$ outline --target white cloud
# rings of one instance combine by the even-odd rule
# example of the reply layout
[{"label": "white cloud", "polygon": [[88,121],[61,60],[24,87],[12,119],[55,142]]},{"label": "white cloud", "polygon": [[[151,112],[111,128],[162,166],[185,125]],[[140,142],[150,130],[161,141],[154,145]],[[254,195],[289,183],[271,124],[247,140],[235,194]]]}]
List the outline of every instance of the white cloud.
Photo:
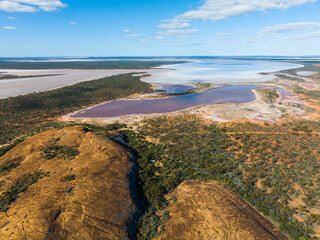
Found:
[{"label": "white cloud", "polygon": [[14,18],[16,17],[8,16],[7,19],[12,20],[16,19]]},{"label": "white cloud", "polygon": [[213,34],[216,36],[230,36],[244,33],[249,32],[251,31],[249,30],[238,30],[240,31],[227,32],[223,33],[219,33]]},{"label": "white cloud", "polygon": [[157,27],[164,29],[180,29],[189,28],[191,25],[188,23],[179,22],[175,21],[171,21],[173,22],[158,25]]},{"label": "white cloud", "polygon": [[134,33],[132,34],[128,34],[124,36],[126,37],[136,37],[140,36],[140,34]]},{"label": "white cloud", "polygon": [[16,28],[17,27],[9,26],[4,26],[3,29],[8,30],[15,30]]},{"label": "white cloud", "polygon": [[77,25],[77,23],[75,22],[71,22],[68,24],[73,25]]},{"label": "white cloud", "polygon": [[279,24],[278,25],[270,26],[260,29],[259,32],[265,35],[268,34],[286,33],[299,30],[305,29],[318,28],[320,27],[320,23],[314,22],[300,22],[298,23]]},{"label": "white cloud", "polygon": [[198,9],[188,11],[178,16],[172,20],[173,22],[178,21],[182,22],[183,21],[195,19],[209,20],[214,21],[227,19],[228,17],[241,15],[252,12],[261,11],[265,11],[275,9],[285,10],[291,7],[299,6],[304,4],[316,2],[318,0],[204,0],[204,4],[197,8]]},{"label": "white cloud", "polygon": [[178,35],[193,34],[198,33],[198,30],[196,29],[171,29],[167,31],[162,31],[158,32],[158,34],[163,35]]},{"label": "white cloud", "polygon": [[302,35],[291,36],[286,38],[288,40],[307,40],[311,39],[312,40],[316,38],[320,38],[320,31],[317,31],[313,32]]},{"label": "white cloud", "polygon": [[194,38],[194,36],[188,35],[178,35],[177,38],[184,39],[189,39]]},{"label": "white cloud", "polygon": [[13,12],[35,12],[40,10],[47,11],[54,11],[67,6],[59,0],[0,0],[0,11]]},{"label": "white cloud", "polygon": [[247,38],[243,40],[243,42],[248,43],[253,43],[258,41],[258,39],[252,38]]},{"label": "white cloud", "polygon": [[123,32],[128,33],[132,31],[128,29],[124,29]]}]

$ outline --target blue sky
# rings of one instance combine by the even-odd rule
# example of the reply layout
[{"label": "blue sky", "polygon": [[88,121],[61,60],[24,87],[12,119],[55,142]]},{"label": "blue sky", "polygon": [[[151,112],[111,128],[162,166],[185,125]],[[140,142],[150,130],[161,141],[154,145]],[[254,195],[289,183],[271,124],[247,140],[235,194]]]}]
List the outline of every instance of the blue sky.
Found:
[{"label": "blue sky", "polygon": [[262,55],[320,55],[320,0],[167,0],[18,0],[0,0],[0,57],[56,56],[181,56]]}]

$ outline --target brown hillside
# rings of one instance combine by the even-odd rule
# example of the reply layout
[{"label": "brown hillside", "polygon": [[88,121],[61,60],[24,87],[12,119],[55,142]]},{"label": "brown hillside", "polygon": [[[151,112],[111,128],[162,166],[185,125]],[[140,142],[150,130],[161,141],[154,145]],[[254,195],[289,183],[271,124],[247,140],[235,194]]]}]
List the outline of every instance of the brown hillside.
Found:
[{"label": "brown hillside", "polygon": [[[19,194],[17,199],[10,204],[7,212],[0,212],[0,239],[24,240],[65,239],[87,240],[94,239],[128,239],[128,233],[127,229],[131,218],[136,209],[132,199],[129,187],[128,174],[132,166],[128,153],[124,148],[113,142],[103,136],[99,136],[78,126],[66,128],[61,130],[50,130],[34,136],[23,142],[0,158],[0,166],[7,163],[20,162],[19,166],[6,173],[0,174],[0,184],[3,179],[0,193],[4,194],[15,183],[20,180],[28,173],[32,174],[41,170],[45,173],[49,172],[49,174],[40,179],[25,191]],[[45,148],[54,144],[79,150],[79,154],[73,157],[61,152],[55,157],[46,161],[42,155]]]},{"label": "brown hillside", "polygon": [[171,218],[167,220],[162,219],[165,223],[165,231],[156,239],[161,240],[169,239],[182,240],[190,239],[195,240],[206,240],[210,239],[219,240],[267,240],[288,239],[277,227],[259,213],[245,201],[237,196],[227,189],[213,181],[207,182],[195,180],[193,181],[186,181],[179,185],[174,191],[167,195],[167,199],[172,199],[164,211],[169,211]]}]

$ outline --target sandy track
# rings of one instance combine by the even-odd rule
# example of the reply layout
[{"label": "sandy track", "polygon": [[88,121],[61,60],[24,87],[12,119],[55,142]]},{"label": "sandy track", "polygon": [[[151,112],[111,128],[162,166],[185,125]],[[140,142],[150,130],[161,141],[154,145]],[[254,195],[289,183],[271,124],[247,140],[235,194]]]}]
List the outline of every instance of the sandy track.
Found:
[{"label": "sandy track", "polygon": [[163,70],[161,69],[128,69],[106,70],[78,70],[64,69],[42,70],[8,70],[0,69],[0,72],[4,72],[10,75],[26,76],[27,75],[58,75],[56,76],[37,77],[3,80],[0,81],[0,99],[22,95],[34,92],[44,91],[48,90],[62,87],[75,84],[79,82],[88,81],[105,77],[122,74],[131,73],[144,72],[149,74],[158,72]]}]

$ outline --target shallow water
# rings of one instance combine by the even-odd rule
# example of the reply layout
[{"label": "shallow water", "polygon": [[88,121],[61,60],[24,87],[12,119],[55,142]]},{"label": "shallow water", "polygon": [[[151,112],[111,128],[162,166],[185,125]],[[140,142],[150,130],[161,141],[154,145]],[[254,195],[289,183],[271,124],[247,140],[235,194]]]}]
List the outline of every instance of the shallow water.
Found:
[{"label": "shallow water", "polygon": [[297,72],[298,75],[303,76],[311,76],[315,74],[316,72],[305,71],[303,72]]},{"label": "shallow water", "polygon": [[250,85],[233,85],[212,89],[197,93],[173,97],[161,99],[145,100],[118,100],[99,105],[89,109],[83,110],[73,115],[72,117],[88,117],[92,118],[103,117],[116,117],[126,115],[141,114],[164,113],[178,111],[197,106],[211,104],[228,103],[232,102],[237,103],[242,103],[254,101],[256,97],[252,90],[253,89],[264,85],[252,84]]},{"label": "shallow water", "polygon": [[175,70],[160,72],[153,76],[143,79],[148,82],[168,84],[217,83],[228,83],[251,82],[265,82],[273,79],[273,76],[269,75],[263,75],[258,73],[265,72],[273,72],[287,69],[291,69],[301,67],[302,65],[275,61],[229,60],[222,60],[224,59],[214,60],[196,60],[195,62],[191,62],[174,65],[165,65],[160,67],[165,68],[175,69]]}]

